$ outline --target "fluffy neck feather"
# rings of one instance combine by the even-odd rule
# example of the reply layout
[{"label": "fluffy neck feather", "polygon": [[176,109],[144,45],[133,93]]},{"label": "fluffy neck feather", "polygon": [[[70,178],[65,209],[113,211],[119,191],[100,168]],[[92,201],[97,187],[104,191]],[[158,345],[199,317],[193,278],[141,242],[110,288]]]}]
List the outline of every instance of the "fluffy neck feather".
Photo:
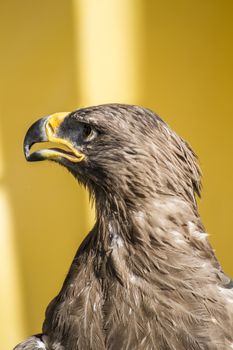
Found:
[{"label": "fluffy neck feather", "polygon": [[[96,270],[106,269],[110,271],[110,275],[115,275],[122,280],[129,278],[132,273],[136,275],[145,276],[144,272],[147,270],[152,274],[162,271],[166,274],[174,274],[174,271],[182,270],[182,279],[186,273],[191,275],[195,269],[203,269],[206,264],[213,264],[216,268],[218,265],[212,249],[208,241],[199,217],[196,210],[193,210],[193,204],[173,196],[157,195],[156,197],[144,198],[139,198],[136,205],[127,206],[123,201],[118,198],[114,198],[110,201],[105,200],[99,208],[100,203],[97,203],[97,220],[95,232],[93,234],[94,246],[97,247],[99,264]],[[108,258],[103,259],[104,255]]]}]

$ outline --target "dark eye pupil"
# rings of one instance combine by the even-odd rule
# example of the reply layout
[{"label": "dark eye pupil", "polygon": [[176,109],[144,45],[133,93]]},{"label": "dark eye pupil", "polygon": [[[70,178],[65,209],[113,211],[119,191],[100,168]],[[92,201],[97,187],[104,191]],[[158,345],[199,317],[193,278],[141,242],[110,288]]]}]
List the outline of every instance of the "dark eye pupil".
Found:
[{"label": "dark eye pupil", "polygon": [[88,125],[84,125],[83,130],[83,137],[86,138],[91,134],[92,130],[92,128]]}]

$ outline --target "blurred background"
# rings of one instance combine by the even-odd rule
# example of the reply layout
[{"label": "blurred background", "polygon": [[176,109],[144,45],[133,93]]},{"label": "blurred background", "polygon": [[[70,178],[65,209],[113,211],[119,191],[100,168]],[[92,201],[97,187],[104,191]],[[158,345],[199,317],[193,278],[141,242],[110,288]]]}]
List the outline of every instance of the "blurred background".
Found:
[{"label": "blurred background", "polygon": [[12,349],[15,344],[31,334],[40,332],[46,306],[59,290],[78,246],[93,223],[93,213],[90,209],[86,193],[63,168],[48,162],[31,164],[26,163],[22,150],[22,143],[26,131],[33,121],[45,115],[59,111],[70,111],[84,106],[112,102],[119,102],[144,105],[154,110],[174,129],[190,143],[198,155],[203,172],[203,196],[199,203],[200,211],[212,244],[225,271],[233,276],[233,222],[232,209],[233,187],[232,183],[233,173],[232,151],[233,145],[233,0],[147,0],[32,0],[0,0],[1,47],[0,66],[1,85],[0,90],[0,244],[0,337],[2,350]]}]

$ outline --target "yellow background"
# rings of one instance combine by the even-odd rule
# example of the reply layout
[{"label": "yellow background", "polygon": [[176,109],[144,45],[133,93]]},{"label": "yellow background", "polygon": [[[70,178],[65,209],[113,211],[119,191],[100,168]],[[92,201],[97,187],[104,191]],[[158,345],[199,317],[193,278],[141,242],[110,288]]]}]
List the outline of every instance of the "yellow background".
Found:
[{"label": "yellow background", "polygon": [[232,211],[233,185],[232,147],[233,143],[233,0],[227,0],[76,0],[2,0],[0,4],[1,50],[0,61],[1,92],[0,117],[0,211],[1,228],[0,235],[0,328],[1,350],[7,350],[27,336],[40,331],[46,305],[59,290],[77,247],[89,229],[93,220],[88,205],[87,196],[65,169],[47,162],[32,164],[26,163],[22,150],[22,143],[26,130],[34,120],[54,112],[72,110],[82,106],[110,102],[120,102],[144,105],[156,111],[181,135],[191,144],[198,155],[203,172],[203,198],[199,203],[202,217],[217,255],[226,272],[233,276],[232,237],[233,222]]}]

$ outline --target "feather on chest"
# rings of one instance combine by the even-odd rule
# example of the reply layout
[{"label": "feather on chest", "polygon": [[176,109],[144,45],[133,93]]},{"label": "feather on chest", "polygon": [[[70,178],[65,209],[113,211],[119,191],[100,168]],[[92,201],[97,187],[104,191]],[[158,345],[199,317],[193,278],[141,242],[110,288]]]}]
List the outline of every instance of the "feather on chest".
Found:
[{"label": "feather on chest", "polygon": [[[223,301],[219,303],[220,297],[216,286],[216,268],[212,266],[211,257],[204,264],[197,251],[196,256],[190,257],[192,246],[184,239],[183,232],[179,232],[179,240],[182,236],[182,244],[166,244],[162,239],[162,233],[157,240],[151,239],[145,249],[138,249],[134,246],[128,246],[111,224],[109,228],[110,236],[107,250],[99,249],[97,255],[88,254],[84,259],[75,258],[61,292],[48,308],[46,320],[44,326],[44,332],[52,335],[50,339],[51,343],[60,338],[66,349],[66,339],[69,343],[69,349],[156,349],[160,350],[181,349],[214,349],[213,340],[218,343],[216,349],[225,349],[226,342],[231,343],[221,325],[224,317],[226,323],[225,306]],[[186,244],[186,254],[180,254],[179,247]],[[215,308],[218,301],[218,309]]]}]

